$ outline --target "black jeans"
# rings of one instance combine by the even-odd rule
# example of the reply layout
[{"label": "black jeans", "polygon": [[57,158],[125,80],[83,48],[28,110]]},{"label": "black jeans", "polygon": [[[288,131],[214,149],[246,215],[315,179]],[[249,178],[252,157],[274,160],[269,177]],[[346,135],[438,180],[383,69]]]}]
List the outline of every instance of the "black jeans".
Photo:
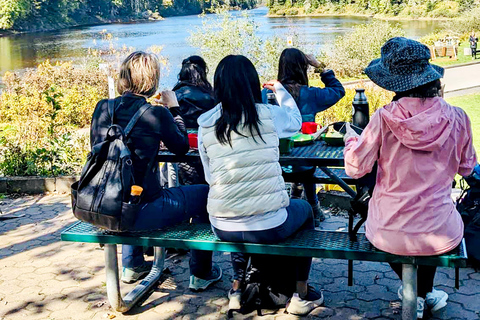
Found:
[{"label": "black jeans", "polygon": [[[174,225],[192,219],[192,223],[209,223],[208,213],[206,209],[209,187],[206,185],[193,185],[175,188],[163,189],[160,196],[153,201],[146,204],[138,214],[135,223],[134,229],[138,231],[147,230],[153,230]],[[208,251],[191,250],[190,269],[191,274],[204,279],[209,275],[212,267],[212,252]],[[122,263],[123,267],[132,268],[144,264],[143,247],[139,246],[122,245]]]},{"label": "black jeans", "polygon": [[302,184],[304,189],[306,200],[312,205],[316,205],[318,202],[318,198],[316,190],[316,183],[314,183],[316,167],[313,167],[307,170],[292,172],[283,172],[282,175],[286,181],[303,181],[300,183],[295,183],[295,185]]},{"label": "black jeans", "polygon": [[[264,243],[266,244],[279,242],[289,237],[299,230],[314,229],[313,215],[311,207],[307,202],[303,200],[294,199],[290,201],[290,205],[286,208],[288,217],[285,222],[279,226],[271,229],[256,231],[224,231],[214,228],[213,229],[216,235],[223,241],[257,243]],[[231,258],[234,271],[234,280],[243,281],[248,263],[248,255],[241,253],[231,253]],[[297,281],[308,281],[312,258],[308,257],[285,257],[294,260],[295,260],[296,278]]]},{"label": "black jeans", "polygon": [[[417,275],[417,295],[425,299],[427,293],[432,292],[433,288],[434,279],[437,267],[435,266],[418,266]],[[402,264],[398,263],[389,263],[393,270],[399,277],[402,281]]]}]

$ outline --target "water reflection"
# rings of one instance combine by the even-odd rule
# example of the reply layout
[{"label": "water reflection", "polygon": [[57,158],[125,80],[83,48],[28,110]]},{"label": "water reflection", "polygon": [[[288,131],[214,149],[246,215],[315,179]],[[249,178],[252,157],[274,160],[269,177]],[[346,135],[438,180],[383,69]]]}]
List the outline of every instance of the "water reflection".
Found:
[{"label": "water reflection", "polygon": [[[163,85],[171,86],[176,82],[176,73],[183,58],[196,52],[195,48],[190,47],[187,41],[189,31],[201,26],[202,20],[197,16],[185,16],[183,17],[173,17],[162,21],[143,23],[115,24],[78,28],[46,33],[25,34],[0,38],[0,75],[9,70],[21,70],[35,66],[47,59],[54,61],[65,60],[81,61],[89,48],[99,49],[108,47],[108,43],[101,41],[101,31],[105,30],[113,35],[119,45],[126,45],[140,50],[144,50],[153,45],[161,45],[165,50],[161,53],[170,59],[170,73],[162,79]],[[260,8],[249,11],[256,22],[260,24],[259,33],[264,39],[276,35],[283,35],[294,30],[299,36],[304,45],[312,51],[327,50],[333,43],[336,36],[344,33],[357,24],[368,22],[371,18],[363,17],[330,16],[326,17],[266,18],[267,8]],[[399,22],[409,37],[418,37],[433,31],[440,23],[436,21],[423,21],[413,20]]]}]

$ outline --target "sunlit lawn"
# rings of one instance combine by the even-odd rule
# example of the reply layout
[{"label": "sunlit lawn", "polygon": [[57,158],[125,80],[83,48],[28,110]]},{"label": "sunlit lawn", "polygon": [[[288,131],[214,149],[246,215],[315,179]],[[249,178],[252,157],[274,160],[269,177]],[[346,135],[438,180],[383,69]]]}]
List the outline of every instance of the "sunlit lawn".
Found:
[{"label": "sunlit lawn", "polygon": [[452,105],[457,106],[462,108],[466,112],[469,117],[471,121],[472,128],[474,140],[474,145],[477,152],[480,152],[480,94],[472,94],[470,95],[461,96],[445,99]]}]

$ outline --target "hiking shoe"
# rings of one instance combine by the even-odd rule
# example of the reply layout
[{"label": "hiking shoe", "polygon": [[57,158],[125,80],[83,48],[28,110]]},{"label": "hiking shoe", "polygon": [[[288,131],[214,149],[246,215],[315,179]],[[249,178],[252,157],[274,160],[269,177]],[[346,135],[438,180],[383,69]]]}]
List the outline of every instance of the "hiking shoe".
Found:
[{"label": "hiking shoe", "polygon": [[242,293],[240,289],[235,291],[232,289],[230,289],[228,293],[229,303],[229,310],[240,310],[241,308],[241,297]]},{"label": "hiking shoe", "polygon": [[222,270],[219,266],[215,265],[214,265],[211,270],[210,274],[206,279],[202,279],[197,277],[193,275],[190,276],[190,281],[189,288],[193,291],[202,291],[212,284],[218,281],[222,278]]},{"label": "hiking shoe", "polygon": [[425,300],[421,297],[417,297],[417,317],[418,319],[422,319],[424,314],[425,304]]},{"label": "hiking shoe", "polygon": [[435,312],[443,308],[447,305],[448,294],[445,291],[432,289],[432,292],[427,293],[425,301],[426,305],[434,312]]},{"label": "hiking shoe", "polygon": [[313,287],[309,286],[308,289],[307,296],[303,299],[297,294],[299,293],[294,293],[293,296],[287,306],[286,311],[291,314],[302,316],[309,314],[312,310],[322,305],[324,301],[323,293],[316,291]]},{"label": "hiking shoe", "polygon": [[128,284],[133,283],[146,276],[150,271],[154,263],[150,261],[146,261],[148,262],[145,262],[141,265],[136,267],[130,268],[123,267],[121,281]]}]

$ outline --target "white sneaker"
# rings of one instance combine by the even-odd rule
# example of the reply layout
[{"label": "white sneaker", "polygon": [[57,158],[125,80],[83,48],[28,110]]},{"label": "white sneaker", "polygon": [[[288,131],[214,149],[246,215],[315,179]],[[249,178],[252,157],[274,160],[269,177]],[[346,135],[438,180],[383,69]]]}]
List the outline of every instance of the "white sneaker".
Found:
[{"label": "white sneaker", "polygon": [[[426,305],[434,312],[435,312],[443,308],[447,305],[448,295],[445,291],[439,290],[435,290],[437,289],[433,288],[431,293],[427,293],[425,301]],[[403,297],[403,286],[400,286],[397,293],[398,293],[398,297],[399,297],[401,301]]]},{"label": "white sneaker", "polygon": [[241,294],[242,294],[241,290],[232,291],[234,290],[232,289],[228,291],[229,305],[229,310],[240,310],[241,308]]},{"label": "white sneaker", "polygon": [[448,294],[445,292],[441,290],[437,290],[433,289],[431,293],[427,293],[425,301],[426,305],[434,312],[435,312],[443,308],[447,305]]},{"label": "white sneaker", "polygon": [[423,317],[425,305],[425,300],[423,298],[419,297],[417,297],[417,317],[418,319],[422,319]]},{"label": "white sneaker", "polygon": [[323,292],[317,292],[314,288],[309,286],[307,296],[303,299],[297,294],[299,293],[294,293],[293,296],[287,306],[286,311],[291,314],[302,316],[304,316],[311,312],[314,309],[322,305],[324,301]]}]

